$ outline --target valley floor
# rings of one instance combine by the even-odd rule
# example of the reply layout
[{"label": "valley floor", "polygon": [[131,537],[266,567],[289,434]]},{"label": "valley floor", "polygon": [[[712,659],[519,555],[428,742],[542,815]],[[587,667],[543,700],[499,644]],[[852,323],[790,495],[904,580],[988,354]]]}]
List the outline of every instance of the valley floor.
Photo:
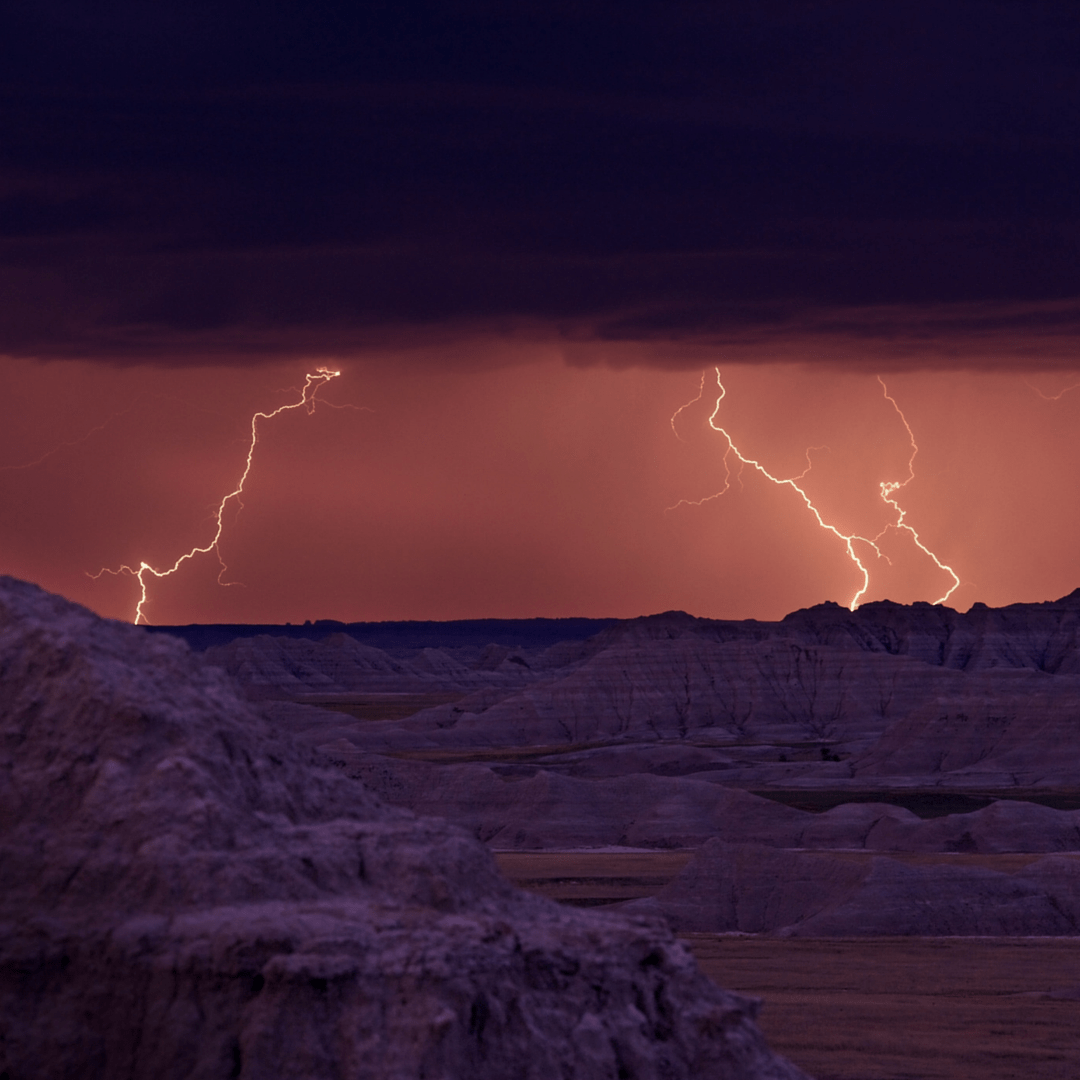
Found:
[{"label": "valley floor", "polygon": [[1073,938],[941,938],[785,939],[700,934],[684,936],[703,969],[722,986],[764,999],[760,1022],[771,1046],[819,1080],[1073,1080],[1080,1075],[1080,940]]},{"label": "valley floor", "polygon": [[[495,852],[496,861],[503,875],[519,887],[572,906],[599,907],[655,895],[689,863],[694,854],[692,850],[642,851],[612,849],[572,851]],[[889,852],[889,858],[913,866],[948,865],[966,867],[975,866],[1012,874],[1042,857],[1035,853]],[[804,858],[841,859],[867,863],[881,853],[861,850],[845,851],[799,852]],[[1080,852],[1068,852],[1061,857],[1080,861]],[[1079,969],[1076,983],[1080,985]]]}]

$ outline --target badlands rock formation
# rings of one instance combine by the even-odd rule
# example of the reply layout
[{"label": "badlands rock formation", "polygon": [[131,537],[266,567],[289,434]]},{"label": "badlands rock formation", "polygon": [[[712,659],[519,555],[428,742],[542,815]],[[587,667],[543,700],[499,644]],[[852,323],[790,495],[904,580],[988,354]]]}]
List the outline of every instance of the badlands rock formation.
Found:
[{"label": "badlands rock formation", "polygon": [[533,672],[517,651],[494,646],[482,652],[470,666],[443,649],[423,648],[406,660],[395,658],[383,650],[360,643],[344,633],[336,633],[317,642],[262,634],[206,649],[205,659],[223,668],[249,690],[251,698],[276,697],[286,694],[348,693],[353,691],[422,693],[449,690],[468,691],[492,686],[506,693],[530,681]]},{"label": "badlands rock formation", "polygon": [[[681,927],[801,933],[1075,933],[1072,862],[1060,859],[1007,867],[961,863],[919,864],[901,855],[1048,855],[1080,849],[1080,591],[1055,602],[959,612],[935,605],[867,604],[854,613],[829,603],[769,623],[702,620],[677,612],[612,624],[588,640],[544,648],[435,649],[387,652],[340,637],[315,644],[260,637],[207,653],[244,683],[269,717],[395,805],[448,818],[494,848],[526,850],[623,845],[646,848],[703,848],[697,860],[644,910],[665,913]],[[342,693],[428,694],[413,715],[361,720],[306,705],[318,685]],[[922,819],[896,802],[925,807],[934,791],[999,799],[979,811]],[[832,810],[810,814],[750,792],[827,793]]]},{"label": "badlands rock formation", "polygon": [[441,814],[498,850],[558,849],[615,845],[654,848],[697,847],[713,837],[756,840],[781,846],[797,846],[806,826],[816,817],[743,792],[700,781],[644,775],[623,776],[589,782],[542,770],[527,779],[505,779],[481,765],[441,766],[372,756],[342,757],[340,764],[389,801],[422,813]]},{"label": "badlands rock formation", "polygon": [[[700,844],[711,835],[735,839],[736,818],[718,808],[729,795],[703,787],[892,791],[931,789],[1015,792],[1080,790],[1080,651],[1077,646],[1080,594],[1053,603],[957,612],[929,605],[868,604],[854,613],[830,604],[794,614],[778,623],[719,622],[673,613],[615,624],[588,641],[535,650],[426,650],[395,656],[340,636],[317,643],[262,636],[207,652],[209,661],[225,665],[258,698],[279,727],[285,727],[379,789],[386,799],[422,812],[444,814],[498,845],[523,846],[625,842],[673,846]],[[362,720],[300,704],[320,685],[338,692],[457,693],[458,698],[392,721]],[[1022,809],[1033,844],[1046,829],[1067,849],[1077,846],[1072,818]],[[748,821],[742,838],[784,846],[791,837],[779,810],[773,834]],[[644,774],[654,777],[630,801],[615,780]],[[438,771],[403,757],[442,756]],[[860,839],[836,834],[840,846],[864,846]],[[476,765],[455,765],[480,751]]]},{"label": "badlands rock formation", "polygon": [[1039,858],[1011,873],[971,864],[945,862],[917,864],[881,856],[868,860],[838,853],[783,852],[757,845],[731,845],[714,839],[701,848],[684,870],[655,897],[626,904],[623,910],[664,914],[676,931],[734,931],[812,937],[875,935],[1007,935],[1074,935],[1080,932],[1080,859],[1061,856]]},{"label": "badlands rock formation", "polygon": [[570,849],[619,845],[646,848],[697,848],[711,839],[789,849],[988,854],[1080,852],[1080,811],[1061,811],[1023,801],[999,800],[981,810],[924,820],[902,807],[872,802],[845,803],[823,813],[808,813],[738,789],[689,778],[637,774],[588,781],[541,769],[526,779],[505,778],[480,764],[442,766],[350,752],[332,746],[325,748],[329,758],[392,803],[421,813],[443,815],[498,850]]},{"label": "badlands rock formation", "polygon": [[31,1078],[316,1078],[697,1077],[795,1079],[803,1074],[769,1052],[753,1022],[754,1003],[719,990],[699,973],[688,952],[655,922],[575,912],[513,890],[497,875],[487,849],[454,827],[386,807],[362,786],[268,726],[216,668],[202,664],[176,641],[110,622],[17,580],[0,579],[0,1074],[8,1080]]},{"label": "badlands rock formation", "polygon": [[[852,613],[831,603],[796,613],[777,623],[722,622],[673,613],[615,624],[588,641],[541,650],[508,650],[496,666],[438,649],[395,657],[341,636],[319,643],[264,637],[209,651],[208,658],[236,675],[255,697],[300,700],[304,691],[453,691],[460,699],[421,710],[407,719],[342,726],[333,734],[363,751],[533,747],[594,748],[609,759],[626,745],[690,744],[700,752],[684,774],[711,773],[708,779],[744,786],[819,785],[824,779],[841,785],[994,788],[1080,785],[1080,591],[1055,603],[1019,605],[995,611],[978,605],[966,614],[930,605],[869,604]],[[637,771],[607,761],[608,775]],[[585,767],[579,760],[550,765]]]}]

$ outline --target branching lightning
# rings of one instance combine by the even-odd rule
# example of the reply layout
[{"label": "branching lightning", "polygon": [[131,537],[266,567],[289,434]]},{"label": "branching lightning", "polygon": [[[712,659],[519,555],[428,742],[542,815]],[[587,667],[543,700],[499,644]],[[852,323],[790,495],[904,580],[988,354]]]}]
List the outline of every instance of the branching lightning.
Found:
[{"label": "branching lightning", "polygon": [[252,467],[253,457],[258,440],[259,420],[269,420],[288,410],[304,408],[309,415],[314,412],[317,390],[342,373],[325,367],[320,367],[306,375],[304,386],[298,389],[299,400],[281,406],[270,412],[256,412],[251,419],[251,436],[242,475],[234,488],[219,501],[215,517],[216,527],[212,539],[204,546],[196,546],[180,556],[168,569],[160,570],[141,560],[137,570],[125,564],[116,569],[103,568],[97,574],[89,575],[96,580],[106,573],[115,576],[126,574],[136,578],[140,586],[140,598],[136,607],[134,622],[145,621],[143,609],[147,601],[147,574],[161,579],[175,573],[184,563],[198,555],[214,552],[220,565],[218,580],[221,585],[237,584],[221,580],[228,568],[222,556],[219,545],[224,526],[224,514],[228,503],[235,500],[238,510],[243,507],[242,494]]},{"label": "branching lightning", "polygon": [[[946,593],[933,603],[943,604],[961,583],[956,573],[923,544],[917,531],[906,522],[906,512],[893,496],[914,479],[914,461],[918,451],[912,430],[898,404],[888,392],[885,382],[878,376],[885,397],[891,404],[905,426],[912,450],[908,463],[908,475],[903,481],[880,481],[880,497],[896,514],[895,521],[888,523],[872,539],[856,533],[848,534],[826,521],[800,483],[812,470],[811,451],[823,447],[811,447],[806,450],[807,467],[798,475],[786,478],[776,477],[757,460],[746,456],[737,448],[729,432],[716,422],[726,392],[717,366],[716,375],[720,392],[708,421],[710,428],[723,436],[727,444],[723,457],[725,472],[724,485],[720,490],[700,500],[682,500],[667,509],[672,510],[682,505],[700,506],[723,495],[730,489],[732,472],[730,460],[733,455],[742,467],[750,466],[775,485],[789,488],[796,492],[821,528],[843,542],[847,555],[863,579],[848,605],[850,610],[856,610],[869,588],[870,572],[860,555],[857,545],[866,545],[875,557],[890,561],[877,544],[890,529],[907,532],[920,550],[930,557],[938,568],[952,577],[953,583]],[[696,397],[681,407],[671,418],[671,426],[678,437],[674,422],[680,413],[701,400],[704,390],[704,372],[701,389]]]}]

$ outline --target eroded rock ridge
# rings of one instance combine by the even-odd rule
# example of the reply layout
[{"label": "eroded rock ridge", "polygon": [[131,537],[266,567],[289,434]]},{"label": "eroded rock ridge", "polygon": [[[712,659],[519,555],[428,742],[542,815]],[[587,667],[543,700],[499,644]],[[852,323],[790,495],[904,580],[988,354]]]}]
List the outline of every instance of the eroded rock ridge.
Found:
[{"label": "eroded rock ridge", "polygon": [[457,828],[388,807],[361,785],[278,731],[237,695],[230,679],[173,640],[107,621],[25,583],[0,578],[0,1073],[10,1080],[29,1078],[322,1078],[689,1077],[798,1079],[800,1071],[770,1053],[753,1021],[754,1002],[716,989],[660,922],[573,911],[512,889],[498,874],[486,848]]}]

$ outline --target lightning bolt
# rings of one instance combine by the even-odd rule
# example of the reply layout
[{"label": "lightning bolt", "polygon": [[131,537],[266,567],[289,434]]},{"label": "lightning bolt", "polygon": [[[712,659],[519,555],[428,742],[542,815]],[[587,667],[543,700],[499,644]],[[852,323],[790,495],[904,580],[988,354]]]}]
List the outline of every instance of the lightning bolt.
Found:
[{"label": "lightning bolt", "polygon": [[[914,460],[918,452],[912,430],[895,400],[889,395],[884,381],[878,377],[885,396],[900,417],[908,434],[912,452],[908,462],[908,477],[901,481],[880,481],[880,497],[896,513],[896,520],[887,524],[875,537],[869,538],[856,533],[845,533],[825,520],[820,511],[800,483],[812,469],[811,451],[825,448],[813,446],[806,451],[807,468],[797,476],[785,478],[774,476],[760,461],[746,456],[737,448],[730,433],[716,422],[726,392],[718,366],[715,370],[720,392],[709,420],[709,427],[724,437],[727,444],[723,457],[725,472],[724,485],[719,491],[700,500],[679,500],[669,511],[683,505],[699,506],[723,495],[729,490],[732,472],[730,462],[732,455],[739,461],[741,467],[750,466],[775,485],[790,488],[799,496],[820,527],[843,543],[848,557],[860,574],[862,582],[847,605],[851,611],[856,610],[869,588],[870,572],[856,548],[857,544],[866,545],[876,557],[892,562],[879,548],[878,541],[891,529],[907,532],[919,548],[943,571],[951,575],[954,583],[947,592],[933,603],[942,604],[960,584],[960,580],[951,567],[941,562],[935,554],[923,544],[916,530],[905,521],[906,513],[893,496],[914,479]],[[702,391],[672,416],[671,423],[674,431],[676,417],[685,409],[699,401],[703,395],[704,377],[703,372]]]},{"label": "lightning bolt", "polygon": [[882,388],[884,396],[891,404],[904,425],[908,435],[912,452],[908,464],[908,477],[902,481],[880,481],[880,494],[883,501],[895,510],[897,517],[895,522],[888,525],[875,538],[875,544],[890,528],[908,532],[917,547],[933,560],[937,567],[951,576],[953,580],[952,586],[934,604],[943,604],[960,585],[960,579],[951,567],[941,562],[937,555],[924,545],[915,529],[906,523],[906,513],[893,497],[895,493],[901,490],[914,479],[914,461],[919,451],[912,430],[903,412],[895,400],[888,392],[885,382],[880,375],[876,377]]},{"label": "lightning bolt", "polygon": [[676,425],[676,421],[681,413],[695,404],[700,401],[704,393],[706,372],[702,371],[701,379],[699,389],[697,396],[678,408],[672,416],[670,420],[670,426],[676,438],[681,442],[686,442],[679,434]]},{"label": "lightning bolt", "polygon": [[237,583],[222,581],[222,576],[228,569],[220,551],[219,544],[223,530],[224,513],[228,504],[234,499],[239,509],[243,507],[241,496],[252,467],[253,457],[258,440],[259,420],[270,420],[284,412],[303,407],[309,415],[314,412],[317,390],[342,373],[325,367],[320,367],[306,375],[304,386],[296,391],[300,395],[297,401],[283,405],[270,412],[256,412],[252,417],[250,426],[251,436],[243,471],[235,487],[219,501],[215,517],[216,527],[212,540],[204,546],[196,546],[178,557],[171,567],[160,570],[141,560],[137,570],[125,564],[116,569],[102,568],[98,573],[88,576],[96,580],[106,573],[115,576],[126,574],[138,579],[141,594],[135,610],[134,624],[145,621],[143,609],[147,601],[147,574],[161,579],[175,573],[184,563],[198,555],[214,552],[220,564],[218,583],[224,585]]}]

